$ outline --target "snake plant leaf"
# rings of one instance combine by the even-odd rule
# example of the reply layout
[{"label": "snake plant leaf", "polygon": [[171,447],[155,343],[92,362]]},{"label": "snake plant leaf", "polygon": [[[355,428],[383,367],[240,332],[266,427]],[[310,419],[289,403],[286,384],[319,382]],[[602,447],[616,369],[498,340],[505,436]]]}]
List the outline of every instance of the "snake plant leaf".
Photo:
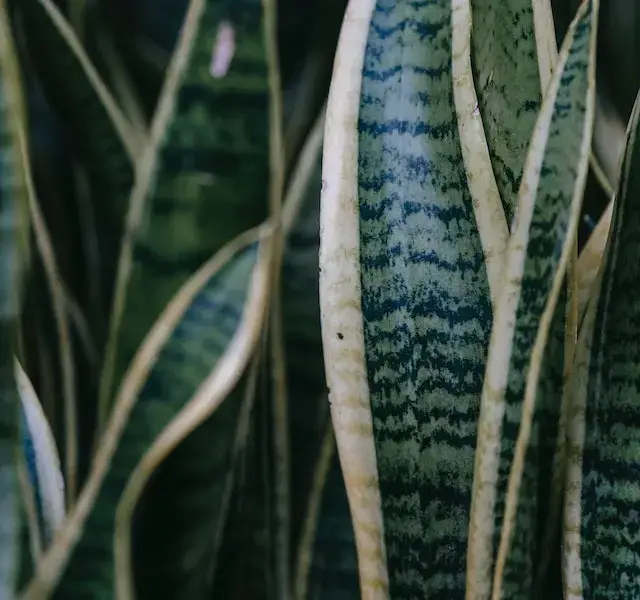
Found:
[{"label": "snake plant leaf", "polygon": [[498,3],[487,0],[472,0],[471,4],[472,12],[471,55],[479,112],[483,123],[496,182],[501,196],[508,223],[513,219],[527,150],[544,92],[549,82],[557,54],[550,0],[510,0]]},{"label": "snake plant leaf", "polygon": [[17,4],[31,63],[34,67],[45,96],[55,115],[63,124],[76,159],[88,176],[88,189],[81,191],[78,195],[83,226],[91,228],[89,240],[98,249],[93,255],[93,263],[88,266],[86,275],[99,297],[89,295],[87,311],[96,316],[95,328],[101,345],[107,325],[118,255],[128,203],[128,198],[134,179],[134,165],[139,149],[130,124],[85,51],[75,32],[52,0],[27,0]]},{"label": "snake plant leaf", "polygon": [[151,127],[150,140],[140,164],[141,173],[132,192],[128,227],[132,234],[123,247],[104,374],[101,382],[100,419],[104,423],[113,390],[147,331],[178,288],[205,260],[238,234],[262,222],[266,216],[269,181],[269,103],[268,78],[270,71],[264,32],[264,15],[261,3],[251,0],[230,3],[223,0],[191,0]]},{"label": "snake plant leaf", "polygon": [[[313,468],[319,458],[320,447],[328,419],[328,404],[322,394],[325,389],[318,300],[319,199],[321,186],[321,169],[320,158],[324,125],[324,111],[317,119],[302,149],[288,186],[284,204],[283,227],[286,239],[284,251],[281,290],[286,358],[286,377],[289,400],[288,430],[290,449],[290,543],[292,548],[298,548],[312,490]],[[268,418],[273,402],[269,390],[258,384],[251,416],[249,439],[236,468],[234,492],[220,562],[216,567],[215,593],[221,597],[237,597],[266,598],[277,597],[277,591],[272,587],[274,563],[281,561],[274,556],[278,528],[271,524],[276,515],[270,512],[277,483],[273,478],[274,453],[270,441]],[[268,367],[268,361],[264,361],[263,370]]]},{"label": "snake plant leaf", "polygon": [[331,416],[336,437],[354,528],[361,593],[366,598],[387,598],[389,586],[383,532],[380,492],[365,360],[361,305],[357,199],[358,195],[358,118],[365,51],[371,18],[375,5],[375,0],[349,0],[340,34],[328,100],[323,153],[323,188],[321,196],[320,233],[320,272],[319,279],[322,337]]},{"label": "snake plant leaf", "polygon": [[[540,557],[536,536],[546,507],[539,503],[536,491],[540,483],[551,471],[551,466],[540,462],[540,441],[550,433],[537,420],[540,372],[569,257],[575,247],[583,191],[587,173],[594,111],[595,57],[598,2],[586,0],[582,4],[567,34],[551,81],[547,89],[529,147],[507,257],[504,285],[494,317],[478,425],[478,435],[467,563],[468,598],[523,598],[528,597]],[[494,545],[498,536],[500,540],[496,555]]]},{"label": "snake plant leaf", "polygon": [[577,269],[578,313],[581,321],[584,316],[589,301],[592,295],[594,286],[601,267],[610,230],[615,199],[612,198],[591,234],[587,242],[580,253]]},{"label": "snake plant leaf", "polygon": [[315,534],[312,540],[312,551],[307,584],[308,592],[306,596],[300,595],[296,597],[318,600],[359,600],[360,595],[357,560],[353,528],[345,486],[332,432],[325,442],[329,447],[322,459],[325,472],[323,480],[317,491],[319,498],[318,514],[316,515]]},{"label": "snake plant leaf", "polygon": [[[203,266],[182,288],[146,339],[123,382],[113,413],[97,451],[88,480],[62,531],[39,566],[36,576],[25,590],[23,599],[62,598],[113,598],[117,587],[119,598],[132,593],[131,534],[132,512],[150,476],[173,448],[195,427],[194,410],[205,411],[195,415],[201,419],[208,415],[202,404],[216,398],[221,402],[235,383],[229,380],[242,372],[247,355],[256,344],[264,321],[272,255],[269,228],[247,232],[233,241]],[[218,516],[217,505],[226,480],[211,478],[191,496],[192,503],[175,501],[175,496],[192,488],[177,488],[169,500],[179,513],[171,516],[184,526],[177,539],[180,543],[168,564],[156,565],[155,576],[169,586],[189,582],[189,588],[180,588],[181,597],[204,597],[206,590],[210,553]],[[207,466],[222,471],[229,457],[228,440],[221,440],[220,445],[208,450]],[[184,470],[186,481],[203,473],[195,464],[192,470]],[[220,378],[225,384],[224,390],[211,388]],[[155,557],[169,557],[157,548]],[[191,554],[197,541],[197,553]],[[185,423],[193,427],[185,431]],[[176,431],[184,436],[178,440]]]},{"label": "snake plant leaf", "polygon": [[271,600],[277,597],[276,574],[277,565],[276,548],[276,530],[277,524],[274,506],[273,446],[270,433],[272,421],[268,385],[266,361],[262,360],[256,366],[255,397],[252,403],[247,440],[239,458],[234,476],[235,484],[220,560],[216,567],[214,593],[215,597],[248,598],[259,600]]},{"label": "snake plant leaf", "polygon": [[18,361],[16,359],[14,369],[21,403],[22,423],[22,446],[31,485],[34,491],[37,515],[44,538],[39,542],[46,547],[61,526],[65,516],[64,483],[56,443],[45,414],[31,382]]},{"label": "snake plant leaf", "polygon": [[14,40],[9,23],[7,6],[4,1],[0,1],[0,250],[1,261],[0,290],[0,597],[10,600],[14,598],[19,575],[22,534],[23,513],[21,509],[18,475],[19,435],[19,398],[13,370],[12,332],[19,314],[18,295],[20,258],[18,252],[20,245],[20,217],[24,212],[27,200],[24,161],[26,150],[24,131],[25,124],[23,98]]},{"label": "snake plant leaf", "polygon": [[637,299],[637,266],[640,255],[638,237],[640,214],[637,201],[640,190],[640,94],[636,100],[628,128],[623,166],[612,217],[610,233],[601,273],[589,302],[575,364],[575,386],[569,433],[570,446],[565,518],[565,597],[572,599],[617,599],[635,597],[640,593],[640,539],[637,508],[640,501],[638,470],[640,455],[637,366],[638,357],[636,324],[639,307]]},{"label": "snake plant leaf", "polygon": [[[491,299],[485,259],[468,186],[453,98],[452,47],[452,2],[377,1],[368,25],[357,126],[357,169],[340,173],[346,180],[340,202],[333,206],[325,193],[323,215],[322,243],[326,250],[360,258],[350,274],[337,262],[322,262],[322,273],[334,274],[331,284],[323,282],[323,335],[334,423],[355,525],[363,592],[366,596],[357,517],[351,494],[350,455],[342,450],[348,442],[340,437],[350,399],[345,388],[350,376],[353,382],[353,358],[347,370],[344,354],[359,347],[367,378],[356,388],[362,399],[357,411],[371,413],[391,598],[434,597],[463,598],[465,593],[464,569],[477,420],[491,321]],[[363,338],[358,340],[352,327],[345,329],[347,302],[352,320],[363,322]],[[338,228],[341,241],[329,237],[328,225]],[[326,313],[342,310],[342,323]],[[325,163],[328,190],[335,184]],[[332,283],[332,297],[325,294]]]}]

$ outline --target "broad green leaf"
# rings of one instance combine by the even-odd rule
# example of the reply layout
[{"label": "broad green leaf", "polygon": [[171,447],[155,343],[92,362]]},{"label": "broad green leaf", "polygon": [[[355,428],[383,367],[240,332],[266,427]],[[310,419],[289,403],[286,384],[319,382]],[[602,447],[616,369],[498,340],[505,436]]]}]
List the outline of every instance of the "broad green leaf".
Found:
[{"label": "broad green leaf", "polygon": [[150,140],[139,163],[140,173],[131,195],[128,228],[132,236],[125,238],[121,257],[106,364],[101,383],[100,418],[103,424],[116,385],[144,336],[163,308],[184,281],[210,256],[233,237],[264,220],[267,215],[269,178],[269,70],[264,32],[264,15],[261,3],[245,0],[230,4],[222,0],[191,0],[151,127]]},{"label": "broad green leaf", "polygon": [[471,55],[479,111],[487,141],[495,178],[502,200],[508,224],[512,224],[527,151],[544,92],[548,84],[557,54],[550,0],[506,0],[500,3],[489,0],[467,0],[472,10]]},{"label": "broad green leaf", "polygon": [[[574,248],[589,157],[594,109],[596,23],[598,1],[584,1],[567,34],[535,126],[526,159],[505,269],[504,284],[494,317],[483,389],[478,431],[467,563],[467,599],[528,598],[545,548],[541,548],[538,538],[547,508],[537,493],[551,474],[552,465],[546,464],[544,448],[550,435],[547,410],[550,405],[559,410],[562,389],[549,390],[542,369],[550,354],[544,351],[548,342],[554,349],[558,300],[564,280],[568,260]],[[559,363],[560,357],[556,354],[550,362]]]},{"label": "broad green leaf", "polygon": [[637,295],[638,277],[640,214],[638,199],[640,192],[640,94],[636,100],[628,129],[624,161],[611,222],[611,228],[601,272],[590,299],[574,366],[574,393],[569,432],[569,444],[565,513],[565,597],[571,600],[612,599],[632,598],[640,595],[640,534],[638,526],[640,439],[638,432],[640,391],[638,387],[637,367],[639,358],[637,329],[639,304]]},{"label": "broad green leaf", "polygon": [[360,270],[358,228],[358,118],[365,51],[371,18],[375,5],[375,0],[350,0],[346,10],[338,44],[327,108],[323,155],[323,189],[321,197],[320,246],[320,301],[323,348],[331,414],[353,521],[362,597],[376,599],[387,599],[389,587],[380,503],[380,492],[365,360],[360,289]]},{"label": "broad green leaf", "polygon": [[18,314],[18,279],[19,217],[26,204],[26,178],[24,170],[25,143],[23,132],[24,123],[23,100],[13,36],[9,26],[8,11],[4,1],[0,1],[0,258],[0,507],[0,597],[9,600],[14,599],[18,575],[21,540],[21,524],[23,516],[20,509],[17,459],[19,448],[19,399],[13,372],[12,330]]},{"label": "broad green leaf", "polygon": [[[232,390],[245,367],[264,323],[272,250],[270,229],[248,232],[233,241],[203,266],[180,290],[149,334],[129,369],[97,451],[89,478],[61,533],[55,540],[23,596],[23,600],[53,597],[72,600],[86,597],[112,599],[117,591],[119,598],[130,598],[133,591],[131,523],[133,511],[148,480],[169,453],[210,415]],[[206,587],[209,546],[205,544],[195,556],[177,547],[173,563],[162,566],[161,575],[168,584],[191,581],[193,597],[203,597]],[[190,545],[202,529],[215,530],[217,513],[212,511],[227,480],[214,480],[207,492],[210,503],[202,513],[202,505],[180,506],[183,511],[196,509],[190,522],[183,513],[180,521],[185,527],[183,542]],[[220,462],[228,461],[228,444],[221,441]],[[213,543],[213,539],[200,534],[199,541]],[[212,450],[209,464],[217,468]]]},{"label": "broad green leaf", "polygon": [[[250,374],[239,384],[219,408],[175,448],[153,475],[136,509],[134,528],[132,556],[136,586],[139,596],[143,598],[167,594],[188,598],[200,598],[205,591],[210,595],[213,584],[212,571],[225,549],[221,549],[221,542],[228,516],[234,479],[233,470],[246,443],[249,416],[254,402],[254,381]],[[188,566],[176,568],[175,564],[181,564],[186,556],[190,557]]]},{"label": "broad green leaf", "polygon": [[[439,597],[463,598],[465,586],[464,569],[477,419],[491,320],[491,299],[486,263],[464,165],[453,95],[452,48],[453,2],[377,1],[370,23],[363,70],[358,127],[357,205],[356,241],[359,254],[359,274],[348,285],[360,296],[368,390],[367,406],[372,415],[389,581],[389,595],[394,598]],[[333,345],[344,343],[347,334],[337,328]],[[347,456],[341,456],[348,488]]]},{"label": "broad green leaf", "polygon": [[61,526],[65,516],[64,483],[56,444],[46,416],[30,380],[16,359],[14,369],[21,403],[22,423],[22,442],[23,452],[28,471],[30,483],[33,488],[37,514],[43,538],[40,542],[43,546],[47,546]]}]

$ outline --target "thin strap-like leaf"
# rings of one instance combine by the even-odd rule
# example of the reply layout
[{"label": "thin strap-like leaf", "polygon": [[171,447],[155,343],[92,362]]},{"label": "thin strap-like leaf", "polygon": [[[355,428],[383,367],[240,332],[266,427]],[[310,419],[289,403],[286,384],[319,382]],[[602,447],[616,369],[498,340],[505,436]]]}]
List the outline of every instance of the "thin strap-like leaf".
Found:
[{"label": "thin strap-like leaf", "polygon": [[572,447],[567,516],[565,523],[567,546],[566,562],[567,598],[584,600],[633,598],[640,594],[640,536],[638,524],[638,507],[640,503],[640,391],[638,387],[638,326],[640,311],[638,284],[640,213],[638,202],[640,190],[640,93],[636,99],[628,129],[625,156],[611,224],[611,230],[599,281],[590,300],[585,319],[581,361],[576,367],[576,388],[574,398],[574,427],[571,432]]},{"label": "thin strap-like leaf", "polygon": [[132,192],[119,266],[109,339],[100,389],[100,423],[104,422],[118,382],[143,338],[168,301],[195,270],[230,239],[263,221],[269,212],[269,186],[277,187],[278,168],[269,166],[270,89],[271,63],[267,58],[266,14],[261,3],[245,0],[230,3],[222,0],[191,0],[150,128],[149,141],[139,163],[139,174]]},{"label": "thin strap-like leaf", "polygon": [[477,109],[482,120],[497,184],[509,225],[513,219],[527,150],[542,98],[551,75],[557,53],[550,0],[504,0],[498,3],[491,0],[473,0],[471,4],[473,20],[470,45],[478,103]]},{"label": "thin strap-like leaf", "polygon": [[363,597],[373,600],[383,600],[388,597],[388,581],[378,478],[364,349],[360,291],[359,225],[356,199],[358,195],[358,134],[357,127],[365,47],[375,0],[349,0],[339,39],[327,109],[323,158],[323,189],[321,199],[320,295],[323,345],[331,411],[354,527],[359,567],[360,583]]},{"label": "thin strap-like leaf", "polygon": [[467,183],[473,203],[475,217],[485,257],[485,262],[491,293],[492,303],[495,307],[502,285],[504,262],[509,235],[509,226],[506,219],[494,173],[473,78],[470,49],[472,28],[470,0],[452,0],[452,67],[453,90],[461,148],[465,166]]},{"label": "thin strap-like leaf", "polygon": [[11,600],[15,597],[20,555],[22,515],[19,502],[20,494],[18,478],[19,424],[19,398],[13,374],[13,352],[11,347],[12,331],[18,312],[19,258],[17,254],[18,247],[18,229],[21,224],[19,217],[26,208],[26,179],[24,171],[22,134],[24,126],[24,105],[17,59],[5,0],[0,0],[0,351],[0,598]]},{"label": "thin strap-like leaf", "polygon": [[[23,600],[48,598],[55,591],[55,598],[74,600],[89,593],[95,598],[112,599],[115,593],[130,593],[130,513],[146,480],[168,452],[224,399],[239,376],[264,321],[271,253],[269,243],[270,229],[248,232],[231,243],[202,267],[183,287],[167,308],[137,354],[123,383],[105,433],[98,448],[89,478],[63,529],[41,563],[35,577],[23,594]],[[174,569],[194,568],[178,561]],[[217,325],[204,327],[203,322]]]},{"label": "thin strap-like leaf", "polygon": [[[539,517],[536,494],[540,479],[548,476],[545,467],[537,464],[540,442],[548,433],[541,424],[532,436],[532,425],[542,360],[567,265],[575,240],[588,164],[594,110],[596,17],[598,2],[586,0],[582,5],[568,33],[553,77],[548,87],[529,147],[520,188],[517,211],[508,251],[504,287],[494,318],[484,383],[478,431],[467,566],[467,600],[505,597],[528,598],[538,559],[536,544]],[[494,560],[495,533],[501,529],[500,547]]]}]

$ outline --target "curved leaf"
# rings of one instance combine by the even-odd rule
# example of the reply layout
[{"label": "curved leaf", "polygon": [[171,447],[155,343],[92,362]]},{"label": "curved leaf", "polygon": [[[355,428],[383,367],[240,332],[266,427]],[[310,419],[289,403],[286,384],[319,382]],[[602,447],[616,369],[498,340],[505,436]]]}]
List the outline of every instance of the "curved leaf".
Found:
[{"label": "curved leaf", "polygon": [[384,598],[388,595],[388,580],[380,504],[380,495],[365,360],[359,285],[360,275],[357,207],[354,200],[358,197],[358,116],[365,49],[370,19],[375,6],[375,0],[349,0],[340,35],[328,101],[323,153],[323,191],[321,196],[320,247],[320,301],[323,348],[331,414],[353,521],[357,552],[360,584],[363,597]]},{"label": "curved leaf", "polygon": [[0,2],[0,265],[0,509],[0,597],[9,600],[14,598],[19,573],[23,515],[21,511],[17,459],[19,448],[19,400],[13,370],[12,330],[18,314],[18,288],[19,258],[17,252],[19,245],[19,218],[26,206],[26,177],[23,160],[25,155],[23,98],[13,37],[9,24],[7,8],[4,0]]},{"label": "curved leaf", "polygon": [[[43,600],[53,594],[57,598],[113,598],[117,584],[119,594],[131,594],[130,531],[131,512],[148,478],[166,456],[195,426],[193,419],[204,419],[212,401],[219,402],[230,392],[228,378],[240,373],[233,361],[255,345],[266,305],[271,248],[269,239],[257,243],[270,231],[249,232],[235,240],[208,262],[185,284],[146,339],[123,382],[112,416],[96,454],[92,470],[85,486],[61,533],[55,540],[22,598]],[[207,553],[203,551],[195,562],[175,561],[160,572],[167,582],[189,581],[189,574],[199,577],[191,585],[206,584]],[[193,541],[193,532],[205,526],[199,520],[201,513],[191,523],[195,529],[185,530],[185,543]],[[208,509],[206,513],[211,520],[206,526],[214,528],[217,515]],[[221,442],[222,461],[228,460],[228,444]],[[209,499],[214,502],[222,480],[214,480],[216,487]]]},{"label": "curved leaf", "polygon": [[[554,316],[569,257],[574,247],[588,165],[594,110],[596,20],[598,3],[588,0],[583,3],[567,34],[552,80],[548,87],[530,144],[519,193],[517,210],[507,256],[505,283],[494,317],[483,389],[477,441],[467,567],[468,598],[528,598],[541,559],[538,533],[546,508],[536,492],[552,472],[543,450],[550,433],[541,414],[555,405],[557,423],[562,389],[539,391],[540,374]],[[497,556],[494,549],[498,531],[500,535]]]},{"label": "curved leaf", "polygon": [[465,589],[464,569],[477,418],[491,319],[491,299],[485,259],[466,176],[453,97],[452,48],[453,3],[378,0],[370,26],[360,98],[358,183],[360,272],[365,354],[380,486],[391,598],[434,597],[463,598]]},{"label": "curved leaf", "polygon": [[640,502],[640,437],[638,433],[640,423],[638,377],[638,277],[640,214],[638,199],[640,192],[640,93],[636,100],[628,130],[622,173],[612,217],[610,234],[602,269],[588,307],[575,365],[574,380],[575,386],[569,433],[569,464],[565,517],[565,597],[571,600],[612,599],[632,598],[640,594],[640,533],[638,527],[638,506]]},{"label": "curved leaf", "polygon": [[131,195],[127,228],[131,235],[125,238],[121,256],[109,344],[101,383],[100,418],[104,423],[114,388],[149,328],[181,284],[210,256],[233,237],[263,221],[267,214],[269,177],[269,69],[264,31],[264,17],[261,3],[249,0],[230,3],[223,0],[191,0],[151,127],[150,140],[140,161],[140,174]]},{"label": "curved leaf", "polygon": [[16,359],[14,368],[21,402],[22,414],[22,444],[30,480],[35,496],[37,515],[41,522],[44,539],[40,541],[44,546],[48,545],[63,523],[65,515],[64,483],[56,443],[36,393],[28,377]]}]

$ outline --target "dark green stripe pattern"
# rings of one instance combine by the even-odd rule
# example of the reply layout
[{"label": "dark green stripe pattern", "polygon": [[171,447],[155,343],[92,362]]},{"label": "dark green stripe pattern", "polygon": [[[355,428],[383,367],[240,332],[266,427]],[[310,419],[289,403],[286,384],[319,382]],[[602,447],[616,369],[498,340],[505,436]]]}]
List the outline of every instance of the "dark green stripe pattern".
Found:
[{"label": "dark green stripe pattern", "polygon": [[583,481],[581,493],[581,541],[582,573],[585,600],[623,600],[640,597],[640,374],[639,370],[640,316],[640,172],[640,101],[636,99],[622,174],[613,217],[592,345],[586,406],[585,442],[582,467]]},{"label": "dark green stripe pattern", "polygon": [[[132,470],[159,434],[191,398],[225,351],[240,322],[259,247],[255,243],[234,256],[218,273],[213,276],[192,301],[167,343],[158,356],[134,407],[96,502],[54,597],[60,600],[112,600],[114,579],[113,534],[116,507]],[[217,412],[206,426],[215,428],[215,435],[210,433],[203,453],[201,444],[195,457],[193,445],[186,453],[183,446],[191,442],[190,436],[175,453],[185,459],[180,462],[181,472],[174,474],[172,494],[164,497],[154,496],[154,502],[165,502],[172,510],[165,510],[165,521],[155,521],[155,526],[168,528],[168,532],[157,533],[159,540],[170,533],[178,522],[181,527],[170,548],[146,546],[150,561],[156,560],[154,575],[159,597],[204,598],[210,581],[211,556],[222,493],[226,488],[227,479],[215,475],[228,470],[229,452],[236,431],[216,421]],[[142,582],[138,579],[139,589],[150,584],[144,579],[148,566],[141,571]],[[193,435],[202,443],[202,434],[198,430]]]},{"label": "dark green stripe pattern", "polygon": [[[525,387],[534,344],[543,312],[550,296],[553,280],[558,271],[562,250],[567,242],[573,197],[577,189],[581,197],[586,177],[588,155],[581,153],[588,118],[586,102],[590,93],[589,76],[592,24],[592,3],[587,3],[578,20],[574,36],[566,39],[569,46],[568,59],[560,74],[560,85],[555,99],[528,236],[520,296],[516,311],[512,353],[508,364],[509,372],[505,398],[506,408],[503,424],[497,500],[495,509],[496,525],[495,532],[499,532],[504,511],[507,483],[520,425]],[[519,497],[516,525],[505,567],[503,591],[504,597],[515,600],[530,598],[540,560],[551,550],[540,546],[540,532],[546,523],[550,497],[540,494],[548,489],[552,470],[551,444],[555,443],[562,393],[559,374],[562,343],[558,332],[565,308],[558,307],[550,334],[550,344],[545,355],[547,380],[538,391],[530,442],[528,447]],[[549,360],[556,362],[556,369],[549,370]]]},{"label": "dark green stripe pattern", "polygon": [[464,599],[467,538],[478,412],[491,322],[491,306],[484,258],[465,174],[454,107],[451,68],[451,2],[447,0],[378,0],[372,17],[364,62],[359,122],[359,201],[362,302],[366,358],[382,506],[391,599],[418,599]]},{"label": "dark green stripe pattern", "polygon": [[[182,283],[206,260],[231,239],[263,221],[266,216],[269,175],[269,152],[268,121],[269,99],[267,85],[268,69],[263,28],[263,10],[260,0],[207,0],[195,37],[189,62],[179,85],[174,113],[161,143],[155,177],[147,199],[147,216],[137,234],[133,254],[134,261],[119,335],[115,383],[119,380],[147,331]],[[225,25],[233,30],[233,53],[227,74],[216,78],[211,73],[212,55],[218,42],[219,28]]]},{"label": "dark green stripe pattern", "polygon": [[540,106],[541,94],[534,27],[533,0],[473,0],[471,4],[473,26],[471,39],[472,63],[477,97],[496,182],[500,193],[508,224],[512,221],[517,201],[517,196],[529,142]]}]

